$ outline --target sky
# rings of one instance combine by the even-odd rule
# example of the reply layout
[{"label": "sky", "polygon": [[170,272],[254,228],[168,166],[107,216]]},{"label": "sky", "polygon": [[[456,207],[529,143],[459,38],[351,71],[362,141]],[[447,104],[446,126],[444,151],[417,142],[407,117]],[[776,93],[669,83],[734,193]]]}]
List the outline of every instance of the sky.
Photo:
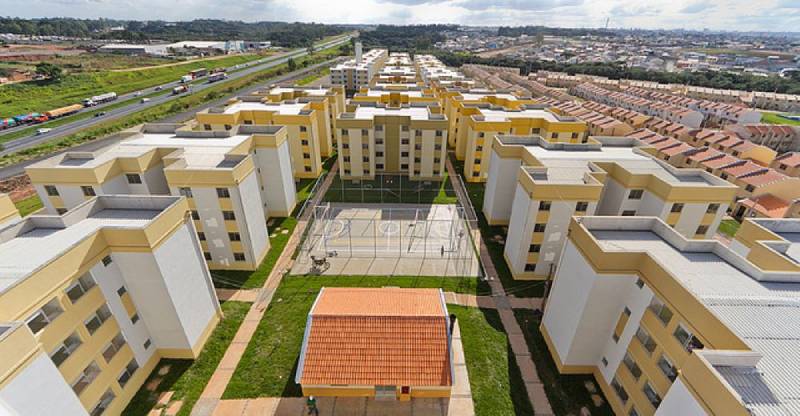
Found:
[{"label": "sky", "polygon": [[20,0],[0,0],[0,7],[7,13],[21,17],[50,17],[105,18],[147,20],[189,20],[197,18],[213,18],[250,21],[297,21],[331,23],[406,24],[447,23],[494,26],[542,25],[554,27],[603,27],[610,18],[609,27],[622,28],[763,31],[800,31],[800,0],[529,0],[25,0],[25,7],[21,7]]}]

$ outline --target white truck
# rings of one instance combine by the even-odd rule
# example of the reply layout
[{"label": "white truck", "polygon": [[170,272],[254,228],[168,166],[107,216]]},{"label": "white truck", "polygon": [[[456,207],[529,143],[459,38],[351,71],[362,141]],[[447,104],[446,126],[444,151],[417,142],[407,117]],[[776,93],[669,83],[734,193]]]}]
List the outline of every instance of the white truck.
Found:
[{"label": "white truck", "polygon": [[181,83],[185,84],[191,82],[193,79],[194,78],[190,75],[185,75],[181,77],[180,82]]},{"label": "white truck", "polygon": [[117,94],[114,92],[110,92],[102,94],[84,99],[82,103],[84,107],[89,107],[97,105],[106,102],[112,101],[118,98]]}]

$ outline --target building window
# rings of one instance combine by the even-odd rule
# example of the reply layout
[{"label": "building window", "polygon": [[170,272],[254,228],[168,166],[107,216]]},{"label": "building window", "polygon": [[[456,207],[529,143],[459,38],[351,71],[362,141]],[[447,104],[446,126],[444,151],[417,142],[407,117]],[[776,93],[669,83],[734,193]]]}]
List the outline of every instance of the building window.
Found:
[{"label": "building window", "polygon": [[90,416],[99,416],[103,414],[110,406],[116,397],[112,390],[108,388],[101,398],[97,404],[90,413]]},{"label": "building window", "polygon": [[533,128],[531,132],[533,134],[540,134],[541,129],[539,128]]},{"label": "building window", "polygon": [[223,211],[223,219],[226,221],[232,221],[237,220],[233,211]]},{"label": "building window", "polygon": [[59,196],[59,193],[55,185],[45,185],[44,187],[45,191],[48,196]]},{"label": "building window", "polygon": [[415,130],[415,137],[421,137],[422,135],[422,130]]},{"label": "building window", "polygon": [[134,313],[130,318],[132,324],[136,324],[140,319],[138,313]]},{"label": "building window", "polygon": [[362,162],[368,163],[369,162],[369,158],[368,156],[364,156],[363,158],[362,156]]},{"label": "building window", "polygon": [[541,246],[542,245],[536,244],[531,244],[529,247],[529,252],[533,253],[537,253],[540,252]]},{"label": "building window", "polygon": [[753,192],[755,189],[756,188],[752,185],[746,185],[745,189],[746,189],[747,192]]},{"label": "building window", "polygon": [[558,133],[552,133],[551,136],[553,139],[557,139],[558,137]]},{"label": "building window", "polygon": [[652,387],[649,382],[646,382],[643,387],[642,390],[646,397],[653,407],[657,409],[661,402],[661,398]]},{"label": "building window", "polygon": [[374,129],[376,131],[383,131],[383,125],[376,125]]},{"label": "building window", "polygon": [[301,132],[305,132],[307,131],[307,127],[305,126],[299,126],[299,131]]},{"label": "building window", "polygon": [[536,223],[534,227],[534,232],[544,232],[546,227],[546,224],[544,223]]},{"label": "building window", "polygon": [[26,322],[28,326],[34,334],[38,333],[50,323],[56,319],[59,315],[63,313],[63,309],[60,305],[57,299],[54,298],[41,307],[42,308],[33,313]]},{"label": "building window", "polygon": [[702,349],[704,346],[702,342],[693,335],[691,331],[679,323],[674,332],[673,331],[673,335],[684,348],[689,352],[695,349]]},{"label": "building window", "polygon": [[708,226],[706,225],[699,225],[697,229],[695,234],[699,234],[704,235],[706,234],[708,230]]},{"label": "building window", "polygon": [[415,157],[414,160],[415,163],[419,163],[421,162],[421,158],[417,157]]},{"label": "building window", "polygon": [[639,414],[636,410],[634,406],[632,406],[628,413],[628,416],[639,416]]},{"label": "building window", "polygon": [[193,196],[191,188],[187,187],[181,187],[179,188],[178,189],[179,195],[183,196],[187,198],[192,198]]},{"label": "building window", "polygon": [[381,138],[376,138],[375,140],[375,144],[378,145],[382,145],[384,144],[384,140]]},{"label": "building window", "polygon": [[435,137],[442,137],[443,133],[442,130],[436,130],[435,133]]},{"label": "building window", "polygon": [[347,136],[349,135],[349,131],[346,129],[341,129],[340,133],[341,133],[342,136]]},{"label": "building window", "polygon": [[361,135],[364,136],[368,136],[368,132],[369,133],[367,129],[362,129],[361,131]]},{"label": "building window", "polygon": [[204,252],[203,254],[206,261],[212,261],[212,257],[210,252]]},{"label": "building window", "polygon": [[637,200],[642,198],[643,194],[643,190],[641,189],[633,189],[635,190],[631,190],[629,194],[628,199]]},{"label": "building window", "polygon": [[103,324],[106,321],[112,316],[107,306],[105,304],[98,308],[85,322],[84,320],[84,325],[90,334],[94,334]]},{"label": "building window", "polygon": [[674,213],[679,213],[682,211],[684,204],[682,203],[674,203],[671,208],[671,212]]},{"label": "building window", "polygon": [[307,146],[309,143],[309,141],[305,139],[301,140],[301,145],[303,146]]},{"label": "building window", "polygon": [[712,203],[714,204],[709,204],[707,208],[706,213],[716,213],[718,210],[720,206],[720,204],[716,203]]},{"label": "building window", "polygon": [[640,278],[637,278],[636,282],[636,286],[641,289],[644,285],[644,281]]},{"label": "building window", "polygon": [[408,169],[409,167],[409,165],[407,164],[401,164],[401,169]]},{"label": "building window", "polygon": [[230,198],[230,193],[228,188],[216,188],[216,191],[218,198],[222,198],[225,199]]},{"label": "building window", "polygon": [[[442,145],[438,144],[435,144],[434,147],[435,150],[438,151],[442,149]],[[477,150],[479,150],[478,148]]]},{"label": "building window", "polygon": [[101,372],[100,367],[93,360],[82,372],[72,384],[72,388],[75,394],[78,395],[87,387],[99,376]]},{"label": "building window", "polygon": [[657,365],[664,375],[666,377],[671,381],[674,381],[677,376],[677,370],[673,363],[667,358],[665,354],[662,353],[657,363]]},{"label": "building window", "polygon": [[539,204],[539,211],[550,211],[551,205],[551,201],[540,201]]},{"label": "building window", "polygon": [[112,257],[111,259],[110,255],[108,255],[104,257],[103,256],[102,263],[104,267],[108,267],[112,262]]},{"label": "building window", "polygon": [[136,362],[133,358],[126,366],[123,370],[119,376],[117,380],[120,387],[124,388],[125,385],[139,368],[138,364]]},{"label": "building window", "polygon": [[309,153],[303,153],[303,158],[307,159],[311,159],[309,158],[311,157]]},{"label": "building window", "polygon": [[401,144],[404,145],[408,145],[410,141],[410,140],[406,138],[402,138],[404,139],[401,139]]},{"label": "building window", "polygon": [[380,151],[377,151],[376,153],[376,157],[382,157],[384,156],[384,152]]},{"label": "building window", "polygon": [[65,214],[68,210],[65,208],[57,208],[56,210],[59,215],[61,215]]},{"label": "building window", "polygon": [[579,201],[576,205],[576,211],[579,212],[586,212],[588,208],[588,202],[583,201]]},{"label": "building window", "polygon": [[636,215],[636,211],[634,210],[624,210],[621,215],[624,216],[634,216]]},{"label": "building window", "polygon": [[119,332],[105,348],[102,354],[106,362],[110,362],[117,353],[124,347],[125,343],[124,337]]},{"label": "building window", "polygon": [[238,262],[242,262],[246,261],[244,253],[239,252],[235,252],[234,255],[234,260]]},{"label": "building window", "polygon": [[350,162],[350,156],[343,156],[343,161],[346,162]]},{"label": "building window", "polygon": [[601,359],[601,362],[604,367],[606,367],[608,366],[608,362],[607,358],[603,356]]},{"label": "building window", "polygon": [[143,344],[143,347],[145,350],[149,349],[149,348],[151,345],[152,344],[151,339],[148,338]]},{"label": "building window", "polygon": [[65,291],[68,297],[73,304],[77,302],[83,295],[96,285],[95,281],[93,279],[90,274],[86,273],[70,286]]},{"label": "building window", "polygon": [[478,177],[480,176],[480,172],[473,172],[472,175],[472,177]]},{"label": "building window", "polygon": [[571,138],[574,139],[578,138],[578,133],[573,132],[571,135]]},{"label": "building window", "polygon": [[342,146],[343,151],[345,149],[349,149],[349,144],[347,143],[343,143]]},{"label": "building window", "polygon": [[656,343],[654,339],[650,335],[647,330],[640,326],[637,331],[635,335],[637,339],[638,339],[642,346],[648,353],[652,353],[656,347]]},{"label": "building window", "polygon": [[192,219],[197,221],[201,219],[200,218],[198,211],[194,210],[191,210],[190,212]]},{"label": "building window", "polygon": [[376,165],[376,169],[382,170],[383,168],[384,170],[384,165],[380,163],[377,163]]},{"label": "building window", "polygon": [[199,232],[197,233],[199,241],[206,241],[206,237],[204,232]]},{"label": "building window", "polygon": [[642,373],[642,371],[633,358],[627,351],[623,359],[623,363],[627,369],[628,369],[635,380],[638,380]]},{"label": "building window", "polygon": [[627,403],[629,397],[627,393],[615,377],[614,377],[611,382],[611,386],[616,393],[618,397],[623,404],[623,405]]},{"label": "building window", "polygon": [[91,186],[81,186],[81,190],[82,190],[84,196],[90,197],[92,196],[96,196],[96,193],[93,187]]},{"label": "building window", "polygon": [[724,173],[723,172],[720,176],[723,180],[727,180],[728,179],[728,175]]},{"label": "building window", "polygon": [[117,291],[118,296],[121,297],[126,293],[127,293],[127,290],[125,286],[121,286]]},{"label": "building window", "polygon": [[304,171],[307,172],[311,172],[312,170],[313,169],[309,166],[304,166]]},{"label": "building window", "polygon": [[648,308],[658,317],[662,324],[666,326],[670,321],[673,315],[672,311],[660,300],[654,296]]},{"label": "building window", "polygon": [[241,238],[240,233],[236,232],[229,232],[228,235],[230,241],[241,241]]},{"label": "building window", "polygon": [[525,265],[524,270],[526,272],[534,272],[536,268],[536,263],[530,263]]},{"label": "building window", "polygon": [[345,169],[344,171],[344,175],[350,175],[351,171],[349,169]]},{"label": "building window", "polygon": [[142,180],[140,175],[138,174],[126,174],[127,182],[130,184],[142,184]]},{"label": "building window", "polygon": [[409,152],[405,151],[403,152],[401,152],[401,157],[407,157],[409,156]]},{"label": "building window", "polygon": [[51,358],[53,362],[57,367],[61,365],[82,343],[81,339],[76,332],[73,332],[60,344],[56,347],[55,351],[51,354]]}]

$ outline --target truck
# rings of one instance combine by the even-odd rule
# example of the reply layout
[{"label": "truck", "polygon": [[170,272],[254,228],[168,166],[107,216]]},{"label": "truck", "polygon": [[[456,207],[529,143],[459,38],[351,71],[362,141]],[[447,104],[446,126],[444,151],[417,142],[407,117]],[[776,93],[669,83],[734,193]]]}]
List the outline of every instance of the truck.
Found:
[{"label": "truck", "polygon": [[184,83],[183,84],[191,82],[193,79],[194,78],[190,75],[185,75],[181,77],[180,82],[180,83]]},{"label": "truck", "polygon": [[97,105],[102,103],[111,101],[116,100],[118,96],[115,92],[110,92],[102,94],[84,99],[82,103],[84,107],[89,107]]},{"label": "truck", "polygon": [[224,72],[216,72],[218,73],[214,73],[208,77],[208,83],[211,83],[219,81],[227,78],[227,74]]},{"label": "truck", "polygon": [[189,75],[194,79],[198,79],[196,78],[202,77],[208,74],[208,70],[205,68],[201,68],[199,69],[193,70],[189,72]]},{"label": "truck", "polygon": [[184,93],[188,91],[188,87],[185,85],[181,85],[183,86],[180,86],[173,88],[172,93],[174,95],[178,95]]},{"label": "truck", "polygon": [[82,109],[84,105],[78,104],[62,107],[45,112],[44,115],[51,119],[65,116],[76,113]]}]

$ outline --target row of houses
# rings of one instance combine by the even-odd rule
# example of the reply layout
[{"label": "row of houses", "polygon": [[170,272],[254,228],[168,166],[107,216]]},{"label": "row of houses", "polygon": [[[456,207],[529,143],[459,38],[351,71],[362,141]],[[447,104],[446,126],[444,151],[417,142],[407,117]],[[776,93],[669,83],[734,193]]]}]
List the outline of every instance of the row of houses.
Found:
[{"label": "row of houses", "polygon": [[701,112],[706,116],[707,122],[711,124],[724,126],[730,124],[749,124],[761,122],[761,113],[754,109],[738,105],[693,98],[671,94],[666,92],[648,90],[648,89],[630,86],[622,89],[625,93],[649,99],[655,101],[664,102],[684,107]]}]

